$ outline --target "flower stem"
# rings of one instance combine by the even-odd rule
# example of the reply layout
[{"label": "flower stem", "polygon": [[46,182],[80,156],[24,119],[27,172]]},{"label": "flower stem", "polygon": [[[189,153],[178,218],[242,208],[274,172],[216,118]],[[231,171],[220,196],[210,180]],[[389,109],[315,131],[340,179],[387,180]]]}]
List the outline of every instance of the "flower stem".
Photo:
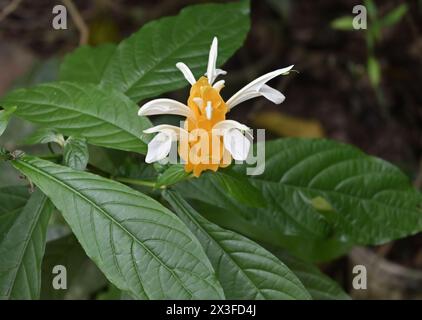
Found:
[{"label": "flower stem", "polygon": [[149,181],[136,179],[121,177],[113,177],[114,180],[118,181],[135,185],[143,186],[147,186],[153,188],[155,188],[156,182],[154,181]]}]

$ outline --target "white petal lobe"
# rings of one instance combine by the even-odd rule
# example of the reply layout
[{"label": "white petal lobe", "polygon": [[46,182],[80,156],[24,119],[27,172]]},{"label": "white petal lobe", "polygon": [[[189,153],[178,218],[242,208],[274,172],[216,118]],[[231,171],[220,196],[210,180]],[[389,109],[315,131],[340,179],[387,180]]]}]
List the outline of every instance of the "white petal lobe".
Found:
[{"label": "white petal lobe", "polygon": [[146,157],[146,163],[151,163],[164,159],[169,153],[171,149],[172,144],[172,140],[171,135],[165,132],[160,132],[149,142],[148,147],[148,151]]},{"label": "white petal lobe", "polygon": [[182,62],[178,62],[177,64],[176,62],[176,67],[182,72],[186,80],[192,85],[196,83],[195,77],[194,76],[192,72],[188,66]]},{"label": "white petal lobe", "polygon": [[276,104],[280,104],[281,103],[285,100],[285,96],[279,91],[265,84],[261,87],[261,88],[259,92],[267,99]]},{"label": "white petal lobe", "polygon": [[225,80],[221,80],[217,81],[215,84],[214,82],[213,88],[219,91],[223,88],[225,84]]},{"label": "white petal lobe", "polygon": [[187,134],[187,131],[179,127],[171,125],[167,125],[163,124],[164,125],[158,125],[147,129],[143,131],[144,133],[148,134],[160,132],[164,132],[168,134],[173,140],[177,140],[182,134]]},{"label": "white petal lobe", "polygon": [[241,124],[241,123],[234,120],[225,120],[218,122],[213,128],[213,129],[217,135],[224,135],[226,131],[233,129],[237,129],[237,130],[249,132],[250,128],[245,125]]},{"label": "white petal lobe", "polygon": [[242,132],[237,129],[230,129],[225,132],[223,139],[225,148],[229,151],[233,158],[233,159],[241,161],[246,160],[250,149],[251,143],[242,133]]},{"label": "white petal lobe", "polygon": [[164,98],[153,100],[143,105],[138,111],[138,115],[142,116],[146,116],[166,114],[180,115],[182,116],[189,117],[193,116],[193,112],[189,107],[184,104],[172,99]]},{"label": "white petal lobe", "polygon": [[216,69],[216,65],[218,50],[218,41],[217,37],[214,37],[211,46],[210,50],[209,55],[207,70],[207,77],[210,84],[212,85],[216,77],[217,70]]},{"label": "white petal lobe", "polygon": [[241,89],[230,98],[226,103],[229,109],[229,110],[240,103],[245,101],[259,96],[263,96],[267,98],[275,103],[280,103],[284,100],[283,95],[276,90],[266,85],[267,82],[276,77],[282,75],[288,74],[293,67],[293,64],[291,66],[273,71],[262,76],[256,79]]}]

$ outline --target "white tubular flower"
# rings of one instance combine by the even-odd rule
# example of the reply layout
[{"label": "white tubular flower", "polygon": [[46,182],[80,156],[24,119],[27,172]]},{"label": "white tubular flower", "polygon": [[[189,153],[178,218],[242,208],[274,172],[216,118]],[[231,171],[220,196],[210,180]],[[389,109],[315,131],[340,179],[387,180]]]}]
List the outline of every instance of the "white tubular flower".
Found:
[{"label": "white tubular flower", "polygon": [[228,73],[227,72],[221,69],[217,69],[216,66],[218,51],[218,41],[217,37],[214,37],[211,46],[210,50],[209,55],[207,70],[206,75],[208,79],[210,85],[212,85],[217,77],[220,75],[224,75]]},{"label": "white tubular flower", "polygon": [[[149,142],[146,162],[151,163],[165,158],[171,150],[172,142],[179,141],[179,155],[185,162],[185,170],[192,173],[198,177],[205,170],[211,170],[215,171],[230,164],[232,159],[243,161],[247,159],[253,137],[250,128],[234,120],[227,120],[226,116],[230,109],[247,100],[260,96],[264,97],[277,104],[283,102],[285,98],[282,93],[266,84],[270,80],[278,76],[287,74],[292,70],[293,65],[286,68],[279,69],[261,76],[237,92],[225,103],[219,92],[225,87],[225,81],[221,80],[214,82],[219,75],[225,75],[226,71],[216,68],[218,48],[218,39],[214,37],[210,49],[207,68],[205,75],[197,80],[187,65],[179,61],[176,66],[183,74],[186,80],[192,85],[187,105],[170,99],[158,99],[148,102],[140,108],[138,115],[143,116],[170,114],[186,117],[183,128],[167,125],[160,125],[147,129],[143,133],[151,134],[156,133],[155,137]],[[214,145],[217,141],[221,145]]]},{"label": "white tubular flower", "polygon": [[163,159],[167,157],[171,150],[172,142],[178,140],[182,134],[189,134],[183,129],[175,126],[169,125],[157,125],[159,126],[152,127],[142,131],[147,134],[158,133],[148,144],[148,151],[146,157],[146,163],[152,163]]},{"label": "white tubular flower", "polygon": [[196,83],[195,77],[194,76],[192,72],[187,65],[182,62],[178,62],[177,64],[176,62],[176,67],[182,72],[186,80],[192,85]]},{"label": "white tubular flower", "polygon": [[288,74],[293,67],[293,64],[291,66],[273,71],[262,76],[256,79],[241,89],[230,98],[226,103],[228,106],[229,110],[235,106],[245,101],[259,96],[263,96],[274,103],[279,104],[285,100],[285,96],[277,90],[265,84],[272,79],[280,75],[284,75]]},{"label": "white tubular flower", "polygon": [[138,112],[138,116],[146,116],[166,114],[181,115],[179,116],[191,117],[194,115],[192,110],[186,105],[175,100],[163,98],[164,99],[159,99],[153,100],[147,103],[140,108]]},{"label": "white tubular flower", "polygon": [[242,161],[246,159],[248,155],[251,143],[249,139],[242,133],[245,133],[251,139],[253,138],[251,132],[250,128],[236,121],[232,120],[225,120],[216,124],[213,128],[213,132],[217,135],[223,136],[223,141],[225,149],[230,153],[233,159]]}]

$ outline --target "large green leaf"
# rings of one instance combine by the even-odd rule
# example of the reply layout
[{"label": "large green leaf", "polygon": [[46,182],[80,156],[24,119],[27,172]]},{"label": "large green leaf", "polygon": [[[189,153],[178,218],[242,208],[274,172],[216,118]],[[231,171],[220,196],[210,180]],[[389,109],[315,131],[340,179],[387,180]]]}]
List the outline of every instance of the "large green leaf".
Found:
[{"label": "large green leaf", "polygon": [[315,266],[305,262],[289,254],[285,251],[277,248],[270,248],[271,252],[286,264],[300,280],[311,295],[314,300],[348,300],[350,298],[339,285],[339,284],[324,274]]},{"label": "large green leaf", "polygon": [[[107,282],[105,277],[98,268],[87,256],[81,246],[73,235],[69,235],[47,242],[45,253],[42,265],[42,276],[41,299],[56,300],[88,299],[97,291],[106,286]],[[54,267],[58,265],[63,265],[66,269],[67,288],[64,290],[54,288],[52,284],[55,276],[58,276],[52,272]]]},{"label": "large green leaf", "polygon": [[[336,239],[357,244],[377,244],[416,233],[422,230],[422,195],[413,188],[409,180],[399,169],[380,159],[369,156],[354,147],[328,140],[296,139],[281,139],[266,143],[266,169],[264,173],[251,179],[254,186],[261,190],[267,202],[266,208],[253,210],[242,205],[230,198],[215,185],[204,179],[197,179],[181,184],[180,188],[189,196],[227,211],[241,215],[249,224],[269,233],[320,239]],[[239,167],[242,172],[245,167]]]},{"label": "large green leaf", "polygon": [[220,65],[228,59],[242,44],[249,29],[249,0],[225,4],[210,4],[190,6],[181,11],[179,15],[160,19],[147,24],[129,38],[120,43],[104,74],[102,84],[112,86],[137,101],[188,85],[182,74],[176,69],[175,64],[180,61],[186,63],[196,76],[203,75],[206,71],[209,50],[213,37],[217,36],[219,40],[218,64]]},{"label": "large green leaf", "polygon": [[142,153],[146,153],[146,145],[140,138],[144,129],[151,125],[147,118],[137,116],[138,106],[122,94],[111,89],[102,89],[92,84],[82,84],[67,82],[56,82],[54,83],[42,84],[29,89],[21,89],[13,91],[0,102],[2,106],[7,107],[18,106],[15,115],[48,128],[53,128],[67,135],[73,135],[86,138],[88,143],[111,148]]},{"label": "large green leaf", "polygon": [[46,231],[48,223],[52,210],[51,204],[45,196],[38,190],[31,197],[21,212],[11,212],[0,216],[0,299],[39,299],[41,283],[41,264],[45,246]]},{"label": "large green leaf", "polygon": [[176,192],[167,191],[163,194],[173,208],[200,241],[216,271],[218,277],[228,299],[310,299],[309,294],[293,273],[272,254],[254,242],[234,232],[222,228],[208,221],[197,212]]},{"label": "large green leaf", "polygon": [[179,218],[156,201],[124,185],[86,172],[78,171],[46,161],[31,157],[24,157],[13,162],[14,166],[33,181],[52,201],[61,212],[73,231],[87,254],[98,266],[112,283],[122,290],[140,299],[216,299],[224,297],[221,287],[216,279],[214,271],[199,243]]},{"label": "large green leaf", "polygon": [[28,188],[24,186],[10,186],[6,187],[0,187],[0,215],[10,213],[17,212],[21,211],[24,206],[25,206],[29,196]]},{"label": "large green leaf", "polygon": [[113,44],[104,44],[97,47],[82,46],[66,56],[60,66],[59,79],[63,81],[85,82],[99,84],[102,78],[105,69],[117,46]]},{"label": "large green leaf", "polygon": [[249,220],[236,211],[229,211],[217,205],[211,205],[205,202],[191,199],[190,202],[194,207],[198,211],[207,219],[218,225],[227,229],[232,230],[247,236],[247,237],[256,241],[281,247],[286,249],[290,252],[308,262],[322,262],[329,261],[348,252],[353,245],[343,239],[338,239],[331,236],[327,238],[320,238],[304,235],[286,235],[281,232],[277,232],[276,228],[270,229],[262,223],[253,220]]}]

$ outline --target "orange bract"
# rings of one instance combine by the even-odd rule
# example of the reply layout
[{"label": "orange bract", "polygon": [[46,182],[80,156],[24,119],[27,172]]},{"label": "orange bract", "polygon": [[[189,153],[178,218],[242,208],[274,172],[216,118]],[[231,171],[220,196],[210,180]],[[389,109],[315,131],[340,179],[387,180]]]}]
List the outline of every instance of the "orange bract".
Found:
[{"label": "orange bract", "polygon": [[[186,119],[185,128],[189,133],[189,141],[187,142],[182,139],[179,148],[179,154],[186,162],[185,168],[186,172],[191,172],[198,177],[204,170],[211,170],[215,171],[220,167],[225,167],[229,165],[231,161],[231,156],[225,151],[221,137],[212,134],[212,128],[221,121],[225,120],[228,109],[218,90],[212,87],[209,83],[207,78],[203,76],[192,86],[188,100],[188,106],[194,112],[194,116]],[[207,114],[207,105],[211,107],[211,111]]]}]

